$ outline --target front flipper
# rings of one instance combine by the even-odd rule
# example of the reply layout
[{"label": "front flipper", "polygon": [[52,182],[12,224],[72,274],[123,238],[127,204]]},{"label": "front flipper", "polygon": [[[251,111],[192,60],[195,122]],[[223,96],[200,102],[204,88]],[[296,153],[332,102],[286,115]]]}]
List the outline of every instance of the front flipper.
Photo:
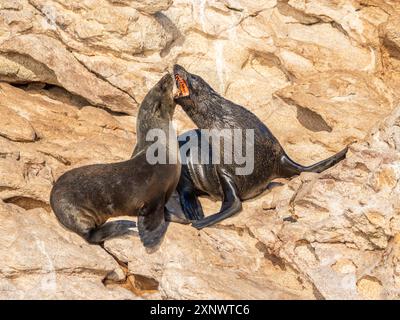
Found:
[{"label": "front flipper", "polygon": [[185,219],[187,218],[183,215],[177,215],[177,213],[169,210],[166,206],[165,209],[165,220],[169,222],[179,223],[180,224],[190,224],[191,222],[192,221]]},{"label": "front flipper", "polygon": [[86,240],[90,243],[94,244],[98,244],[104,242],[105,240],[130,234],[135,234],[134,228],[136,227],[136,223],[132,221],[126,220],[117,220],[115,221],[111,221],[104,224],[97,228],[92,230],[84,236]]},{"label": "front flipper", "polygon": [[220,169],[218,173],[223,193],[223,200],[221,208],[219,212],[207,217],[196,221],[191,224],[196,228],[199,229],[210,226],[223,220],[241,211],[242,210],[242,206],[235,183],[231,177],[224,169]]},{"label": "front flipper", "polygon": [[145,209],[139,214],[138,221],[138,229],[140,238],[144,246],[148,248],[154,247],[160,243],[166,231],[168,224],[165,220],[164,213],[164,203],[162,202],[157,204],[154,209],[150,207]]},{"label": "front flipper", "polygon": [[202,208],[202,207],[193,189],[193,192],[189,192],[185,190],[179,193],[181,205],[185,214],[186,218],[190,220],[200,220],[204,218],[204,214]]},{"label": "front flipper", "polygon": [[179,200],[183,211],[187,220],[199,220],[205,217],[200,203],[195,193],[195,188],[192,180],[186,166],[182,166],[181,176],[177,187],[177,191],[179,195]]},{"label": "front flipper", "polygon": [[184,224],[189,224],[192,222],[191,221],[187,219],[185,213],[184,213],[180,202],[180,198],[178,192],[175,190],[170,197],[165,206],[165,220],[169,222],[172,222]]}]

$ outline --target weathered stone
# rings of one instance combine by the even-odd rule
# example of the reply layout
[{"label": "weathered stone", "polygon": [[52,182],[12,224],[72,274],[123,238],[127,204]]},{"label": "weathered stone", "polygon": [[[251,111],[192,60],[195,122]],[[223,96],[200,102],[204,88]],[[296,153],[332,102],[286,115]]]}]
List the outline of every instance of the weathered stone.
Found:
[{"label": "weathered stone", "polygon": [[112,289],[107,288],[101,283],[106,277],[120,268],[116,261],[100,247],[87,244],[77,235],[65,232],[53,216],[40,209],[26,211],[14,205],[4,203],[0,201],[0,214],[2,222],[0,229],[0,240],[2,244],[0,251],[1,260],[0,265],[0,294],[3,299],[113,299],[131,299],[136,297],[130,292],[122,288]]},{"label": "weathered stone", "polygon": [[[2,0],[0,4],[0,87],[0,257],[0,297],[10,299],[90,298],[133,299],[140,295],[144,298],[202,299],[206,298],[361,299],[399,299],[400,277],[399,261],[400,207],[399,187],[400,113],[398,108],[400,79],[399,5],[398,1],[244,0],[205,1],[169,0],[158,1],[112,0]],[[198,231],[189,226],[171,224],[159,249],[152,253],[146,252],[136,236],[109,240],[104,247],[89,245],[76,235],[60,227],[49,207],[49,195],[54,180],[69,169],[87,164],[123,161],[130,157],[135,141],[137,107],[148,91],[175,62],[204,78],[219,93],[251,110],[270,128],[293,159],[306,165],[318,161],[351,144],[346,160],[322,174],[303,174],[290,180],[282,179],[262,195],[243,204],[243,212],[213,227]],[[178,106],[173,120],[178,133],[196,127]],[[221,203],[207,198],[200,198],[206,214],[218,212]]]},{"label": "weathered stone", "polygon": [[8,108],[4,106],[0,105],[0,115],[1,113],[0,122],[0,135],[8,139],[13,141],[26,142],[33,142],[36,138],[36,134],[29,121],[20,116],[15,112]]},{"label": "weathered stone", "polygon": [[[135,101],[125,93],[106,82],[98,79],[95,75],[86,70],[58,40],[42,35],[27,35],[15,36],[3,42],[0,46],[0,50],[3,54],[2,59],[5,59],[5,80],[14,80],[17,82],[38,81],[64,87],[68,91],[76,95],[82,96],[90,102],[96,105],[109,107],[116,111],[125,111],[132,114],[136,105]],[[10,75],[9,69],[14,65],[16,73]]]},{"label": "weathered stone", "polygon": [[150,14],[153,14],[159,11],[162,11],[168,9],[171,5],[173,1],[171,0],[164,0],[160,1],[152,0],[144,0],[146,1],[138,0],[140,1],[134,0],[107,0],[112,3],[121,4],[123,4],[127,6],[130,6],[142,12]]},{"label": "weathered stone", "polygon": [[122,127],[120,123],[112,116],[107,112],[104,110],[97,108],[89,106],[82,108],[79,113],[79,117],[78,120],[86,122],[90,122],[91,124],[96,125],[102,128],[105,128],[114,130],[118,129],[122,129]]},{"label": "weathered stone", "polygon": [[198,232],[186,226],[174,225],[170,224],[167,237],[156,252],[149,254],[140,244],[139,238],[115,239],[106,242],[106,248],[120,260],[128,263],[129,273],[152,280],[158,284],[163,296],[174,299],[287,299],[314,298],[311,284],[304,279],[294,270],[279,263],[279,259],[265,251],[264,245],[244,230],[232,228],[210,229]]}]

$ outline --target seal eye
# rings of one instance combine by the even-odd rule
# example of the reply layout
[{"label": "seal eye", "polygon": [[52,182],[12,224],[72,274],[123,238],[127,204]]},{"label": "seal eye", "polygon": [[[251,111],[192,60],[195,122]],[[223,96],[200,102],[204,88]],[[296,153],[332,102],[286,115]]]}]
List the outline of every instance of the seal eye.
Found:
[{"label": "seal eye", "polygon": [[176,82],[178,90],[178,91],[175,97],[184,97],[189,96],[189,89],[187,85],[185,80],[180,76],[177,74],[176,73],[175,78]]}]

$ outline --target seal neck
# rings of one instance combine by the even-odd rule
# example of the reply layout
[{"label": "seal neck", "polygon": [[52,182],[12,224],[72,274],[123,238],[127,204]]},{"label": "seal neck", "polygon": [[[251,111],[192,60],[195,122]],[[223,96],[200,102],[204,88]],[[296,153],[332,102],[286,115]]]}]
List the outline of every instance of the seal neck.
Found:
[{"label": "seal neck", "polygon": [[161,145],[163,145],[166,150],[169,150],[172,140],[176,143],[177,137],[175,129],[174,129],[170,120],[158,121],[149,120],[151,121],[144,121],[138,122],[137,127],[137,131],[136,135],[137,139],[132,156],[132,157],[138,154],[139,152],[144,151],[156,142]]},{"label": "seal neck", "polygon": [[234,118],[231,116],[235,108],[230,106],[234,104],[230,101],[225,99],[213,91],[203,93],[191,99],[190,102],[186,102],[181,105],[183,109],[196,125],[199,129],[205,129],[235,127],[235,124],[231,122]]}]

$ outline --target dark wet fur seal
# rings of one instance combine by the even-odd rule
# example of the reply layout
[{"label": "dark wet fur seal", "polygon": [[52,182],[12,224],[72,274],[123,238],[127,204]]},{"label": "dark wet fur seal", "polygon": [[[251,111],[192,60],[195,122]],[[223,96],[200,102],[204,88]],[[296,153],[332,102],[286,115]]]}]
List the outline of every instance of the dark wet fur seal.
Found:
[{"label": "dark wet fur seal", "polygon": [[68,171],[59,178],[52,189],[50,199],[51,206],[59,221],[68,229],[80,235],[90,243],[100,243],[107,239],[130,233],[135,224],[130,221],[116,221],[106,222],[109,218],[123,215],[132,216],[138,216],[138,229],[140,238],[145,247],[154,247],[160,242],[167,228],[166,215],[164,205],[176,187],[180,176],[180,164],[149,164],[146,158],[146,152],[147,144],[145,140],[146,133],[149,129],[156,128],[168,131],[175,107],[173,99],[173,81],[172,76],[168,74],[161,79],[149,92],[144,99],[139,109],[137,125],[137,142],[134,155],[130,160],[111,164],[98,164],[85,166]]},{"label": "dark wet fur seal", "polygon": [[[199,229],[210,226],[227,218],[242,210],[242,201],[255,197],[263,192],[274,178],[289,178],[302,172],[321,172],[345,158],[347,148],[329,158],[310,166],[302,166],[289,158],[278,141],[266,126],[262,123],[258,117],[245,108],[222,97],[214,90],[199,76],[189,73],[182,66],[174,65],[174,73],[179,93],[175,100],[200,129],[254,129],[254,171],[248,175],[237,175],[235,169],[239,166],[235,164],[194,164],[190,155],[184,160],[184,156],[181,151],[182,167],[181,175],[177,190],[182,207],[187,218],[194,221],[193,226]],[[202,194],[206,194],[214,198],[222,200],[222,207],[218,213],[205,217],[197,197]],[[182,140],[182,136],[201,136],[200,130],[193,130],[182,135],[177,139]],[[181,149],[186,142],[180,142]]]}]

